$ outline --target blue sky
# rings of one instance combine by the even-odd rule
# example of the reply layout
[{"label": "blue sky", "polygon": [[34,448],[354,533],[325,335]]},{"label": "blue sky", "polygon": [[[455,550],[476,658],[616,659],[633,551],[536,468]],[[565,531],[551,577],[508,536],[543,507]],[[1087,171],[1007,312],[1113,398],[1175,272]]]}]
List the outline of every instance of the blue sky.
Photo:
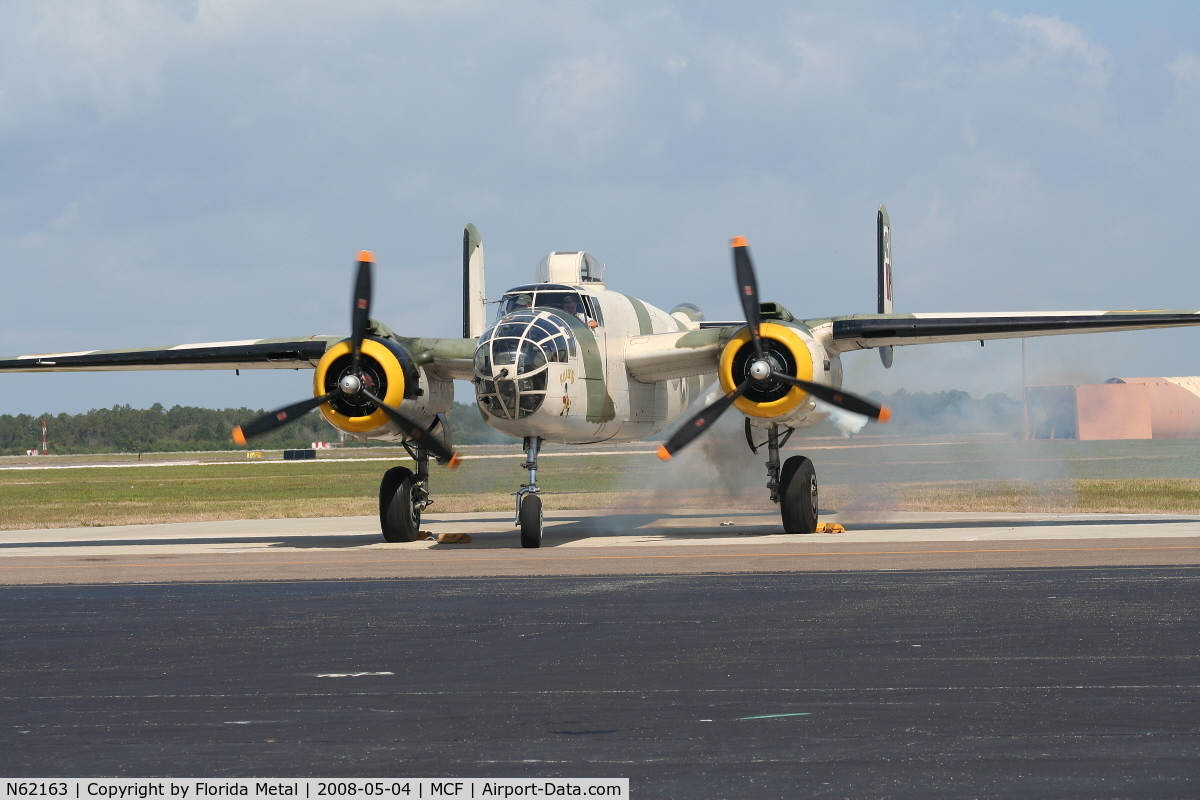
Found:
[{"label": "blue sky", "polygon": [[[606,263],[609,285],[663,307],[690,300],[716,319],[738,316],[726,241],[737,233],[751,240],[763,295],[806,317],[874,310],[874,208],[886,202],[893,224],[898,311],[1200,308],[1195,219],[1200,205],[1200,6],[1188,3],[538,3],[250,0],[78,3],[59,1],[0,5],[0,256],[8,297],[0,324],[0,351],[9,354],[346,331],[353,255],[365,247],[378,255],[375,315],[406,335],[454,335],[458,332],[461,226],[474,221],[484,236],[490,294],[529,279],[536,261],[550,249],[587,249]],[[80,411],[116,403],[277,406],[305,396],[310,372],[5,375],[0,413]],[[1115,375],[1198,375],[1196,330],[1031,339],[1027,365],[1033,382],[1099,381]],[[855,390],[1020,391],[1018,342],[901,348],[888,372],[871,352],[847,356],[847,386]]]}]

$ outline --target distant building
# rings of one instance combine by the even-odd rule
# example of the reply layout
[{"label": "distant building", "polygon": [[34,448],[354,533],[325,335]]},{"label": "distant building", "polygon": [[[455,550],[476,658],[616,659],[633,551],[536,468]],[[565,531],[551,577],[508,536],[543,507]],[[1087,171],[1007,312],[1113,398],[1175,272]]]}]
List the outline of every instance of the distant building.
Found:
[{"label": "distant building", "polygon": [[1200,377],[1113,378],[1102,384],[1031,386],[1026,388],[1025,400],[1029,439],[1072,439],[1087,440],[1200,438]]}]

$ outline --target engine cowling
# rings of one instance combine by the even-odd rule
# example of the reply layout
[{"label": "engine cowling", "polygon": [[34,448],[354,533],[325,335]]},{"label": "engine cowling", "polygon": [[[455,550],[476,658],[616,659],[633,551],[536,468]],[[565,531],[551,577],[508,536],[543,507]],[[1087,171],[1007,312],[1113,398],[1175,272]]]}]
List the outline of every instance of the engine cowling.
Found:
[{"label": "engine cowling", "polygon": [[[814,376],[814,363],[822,363],[823,359],[812,351],[817,343],[796,328],[776,322],[762,322],[759,328],[764,354],[775,370],[807,381],[820,380],[822,376]],[[748,416],[761,419],[784,420],[812,409],[808,393],[785,381],[771,380],[766,382],[752,381],[743,395],[734,401],[735,408]],[[719,361],[718,374],[721,387],[727,394],[747,380],[750,367],[755,359],[755,352],[748,329],[743,329],[731,338],[722,350]]]},{"label": "engine cowling", "polygon": [[[389,405],[411,412],[425,410],[410,402],[429,394],[420,390],[421,376],[410,355],[397,342],[368,335],[362,342],[360,366],[366,385]],[[319,406],[322,416],[337,429],[366,438],[394,438],[397,429],[389,417],[372,402],[364,397],[343,394]],[[344,340],[329,348],[318,363],[314,375],[314,394],[321,395],[333,391],[344,376],[352,371],[353,363],[350,340]],[[427,421],[413,418],[419,425]]]}]

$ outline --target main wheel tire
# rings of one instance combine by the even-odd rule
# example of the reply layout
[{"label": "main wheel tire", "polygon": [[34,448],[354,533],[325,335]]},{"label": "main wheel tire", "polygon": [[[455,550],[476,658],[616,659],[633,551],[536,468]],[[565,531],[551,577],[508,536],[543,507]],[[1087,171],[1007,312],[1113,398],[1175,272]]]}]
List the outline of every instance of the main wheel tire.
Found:
[{"label": "main wheel tire", "polygon": [[810,459],[802,456],[791,456],[783,465],[780,477],[780,500],[781,514],[785,532],[791,534],[807,534],[815,532],[817,523],[818,509],[818,489],[815,469]]},{"label": "main wheel tire", "polygon": [[523,548],[540,548],[542,540],[543,518],[541,498],[536,494],[531,493],[523,496],[520,503],[520,515],[521,543]]},{"label": "main wheel tire", "polygon": [[387,542],[409,542],[416,541],[419,535],[420,521],[420,511],[415,508],[413,501],[414,475],[409,469],[402,467],[394,467],[386,472],[380,484],[380,520],[383,537]]}]

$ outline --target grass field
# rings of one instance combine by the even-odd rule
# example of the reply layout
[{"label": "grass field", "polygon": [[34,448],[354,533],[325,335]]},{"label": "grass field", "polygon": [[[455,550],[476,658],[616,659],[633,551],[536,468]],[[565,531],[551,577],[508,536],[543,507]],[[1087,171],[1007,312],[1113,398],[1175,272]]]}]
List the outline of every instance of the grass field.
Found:
[{"label": "grass field", "polygon": [[[821,507],[854,518],[879,517],[890,511],[1019,511],[1200,513],[1200,441],[1082,442],[1022,442],[999,437],[889,441],[876,437],[851,441],[813,440],[784,453],[804,452],[816,462],[821,482]],[[0,459],[0,466],[74,466],[69,469],[0,469],[0,529],[15,529],[231,519],[369,515],[377,512],[377,484],[385,468],[408,463],[400,449],[323,453],[320,461],[284,462],[279,453],[265,453],[263,459],[228,461],[228,454],[176,454],[137,466],[134,456]],[[571,449],[548,447],[538,475],[547,508],[632,509],[707,508],[770,509],[762,459],[749,453],[744,443],[715,438],[665,465],[644,445],[576,448],[596,455],[566,455]],[[509,510],[513,491],[524,481],[523,456],[516,447],[467,448],[465,465],[453,472],[434,468],[434,512]]]}]

